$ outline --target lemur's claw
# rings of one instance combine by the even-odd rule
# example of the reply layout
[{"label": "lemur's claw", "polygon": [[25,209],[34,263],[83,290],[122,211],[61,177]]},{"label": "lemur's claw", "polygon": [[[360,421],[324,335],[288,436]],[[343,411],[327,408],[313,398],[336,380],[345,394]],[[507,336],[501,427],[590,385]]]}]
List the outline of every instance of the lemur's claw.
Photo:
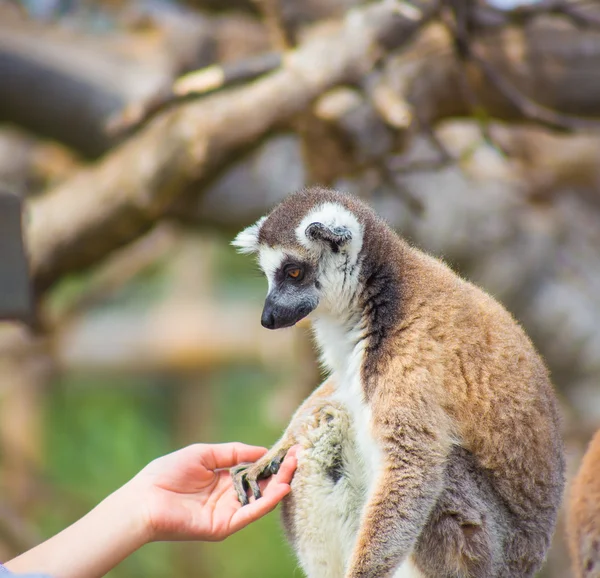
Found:
[{"label": "lemur's claw", "polygon": [[230,473],[234,487],[240,503],[244,506],[249,503],[247,492],[250,488],[255,499],[261,498],[262,494],[257,481],[271,475],[269,471],[268,475],[263,475],[264,471],[258,466],[259,464],[246,463],[231,468]]},{"label": "lemur's claw", "polygon": [[260,488],[256,479],[250,478],[251,479],[247,479],[247,481],[249,485],[255,499],[259,499],[263,496],[262,495]]},{"label": "lemur's claw", "polygon": [[235,467],[230,470],[233,485],[237,495],[238,499],[242,506],[248,505],[249,501],[247,495],[248,483],[245,472],[247,468],[250,464],[242,464]]},{"label": "lemur's claw", "polygon": [[230,469],[232,481],[239,500],[243,507],[249,503],[247,494],[247,490],[250,489],[255,499],[261,498],[262,494],[259,486],[258,481],[270,477],[278,472],[285,456],[287,452],[287,448],[275,452],[271,452],[254,463],[241,464]]},{"label": "lemur's claw", "polygon": [[276,475],[278,472],[280,468],[283,458],[279,456],[278,456],[271,460],[271,461],[268,467],[268,471],[270,472],[270,475]]}]

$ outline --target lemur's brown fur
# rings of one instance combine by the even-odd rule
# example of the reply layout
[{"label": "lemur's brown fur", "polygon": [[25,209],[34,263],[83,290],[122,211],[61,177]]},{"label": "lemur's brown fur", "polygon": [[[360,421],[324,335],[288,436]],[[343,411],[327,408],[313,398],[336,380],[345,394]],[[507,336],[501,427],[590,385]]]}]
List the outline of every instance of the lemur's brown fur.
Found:
[{"label": "lemur's brown fur", "polygon": [[[413,554],[421,571],[430,578],[483,577],[519,578],[532,576],[542,563],[551,538],[564,485],[564,461],[557,405],[547,370],[522,328],[501,305],[480,289],[460,278],[441,262],[408,245],[356,198],[320,189],[312,189],[291,197],[271,213],[260,230],[259,241],[271,245],[293,246],[297,254],[304,250],[293,237],[296,226],[311,207],[323,202],[336,202],[356,215],[364,229],[362,272],[364,288],[359,299],[366,316],[366,342],[362,371],[363,397],[372,414],[370,429],[384,456],[384,465],[360,521],[357,539],[346,574],[347,578],[383,578],[391,575],[398,562],[393,556]],[[464,499],[470,483],[478,491],[480,500],[499,515],[497,529],[481,510],[479,520],[462,524],[460,510],[451,522],[452,491]],[[324,393],[318,389],[296,416],[289,431],[271,453],[245,473],[251,479],[262,474],[270,460],[285,453],[295,439],[294,432],[310,407],[322,408]],[[469,549],[494,540],[502,552],[502,562],[469,563]],[[465,478],[464,493],[449,489],[454,468]],[[434,507],[448,497],[447,509]],[[441,541],[447,540],[445,550],[439,555]]]},{"label": "lemur's brown fur", "polygon": [[600,429],[593,438],[588,448],[578,472],[572,483],[570,490],[567,511],[567,529],[570,549],[574,572],[576,578],[600,578]]}]

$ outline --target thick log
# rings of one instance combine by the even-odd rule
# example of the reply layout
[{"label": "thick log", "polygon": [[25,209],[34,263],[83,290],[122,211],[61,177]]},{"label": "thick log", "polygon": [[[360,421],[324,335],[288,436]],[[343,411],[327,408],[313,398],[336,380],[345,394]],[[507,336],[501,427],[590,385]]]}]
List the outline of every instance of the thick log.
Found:
[{"label": "thick log", "polygon": [[167,89],[175,76],[181,69],[207,64],[212,54],[214,40],[208,20],[200,17],[170,18],[160,31],[153,35],[115,33],[104,35],[85,34],[10,18],[3,19],[0,14],[0,76],[2,83],[0,94],[0,120],[19,125],[36,134],[62,142],[88,157],[97,157],[118,142],[106,129],[107,123],[130,103],[144,100]]}]

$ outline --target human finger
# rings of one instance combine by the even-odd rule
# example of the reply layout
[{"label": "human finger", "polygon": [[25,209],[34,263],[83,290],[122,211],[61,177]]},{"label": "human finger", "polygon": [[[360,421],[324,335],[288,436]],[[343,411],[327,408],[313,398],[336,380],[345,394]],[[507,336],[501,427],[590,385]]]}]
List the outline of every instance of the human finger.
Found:
[{"label": "human finger", "polygon": [[212,470],[216,469],[232,467],[242,462],[254,462],[264,455],[268,450],[263,447],[247,445],[239,442],[230,442],[232,443],[214,444],[198,444],[202,463],[205,467]]},{"label": "human finger", "polygon": [[288,452],[280,467],[278,472],[275,477],[275,480],[279,483],[285,483],[289,484],[297,467],[298,461],[297,455],[301,448],[299,445],[294,445]]}]

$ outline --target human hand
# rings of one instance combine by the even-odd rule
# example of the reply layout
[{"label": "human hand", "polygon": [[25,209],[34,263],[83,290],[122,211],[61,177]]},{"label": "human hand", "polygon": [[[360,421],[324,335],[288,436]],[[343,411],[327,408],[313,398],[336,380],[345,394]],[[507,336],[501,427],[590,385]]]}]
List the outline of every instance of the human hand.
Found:
[{"label": "human hand", "polygon": [[228,468],[243,462],[253,462],[265,454],[267,449],[238,443],[220,444],[195,444],[153,461],[120,490],[130,492],[133,500],[140,505],[144,526],[147,532],[147,541],[168,540],[195,540],[218,541],[223,539],[273,510],[282,498],[289,493],[291,479],[297,464],[296,448],[292,448],[286,457],[277,475],[261,482],[262,498],[251,501],[249,505],[241,507],[234,489]]}]

